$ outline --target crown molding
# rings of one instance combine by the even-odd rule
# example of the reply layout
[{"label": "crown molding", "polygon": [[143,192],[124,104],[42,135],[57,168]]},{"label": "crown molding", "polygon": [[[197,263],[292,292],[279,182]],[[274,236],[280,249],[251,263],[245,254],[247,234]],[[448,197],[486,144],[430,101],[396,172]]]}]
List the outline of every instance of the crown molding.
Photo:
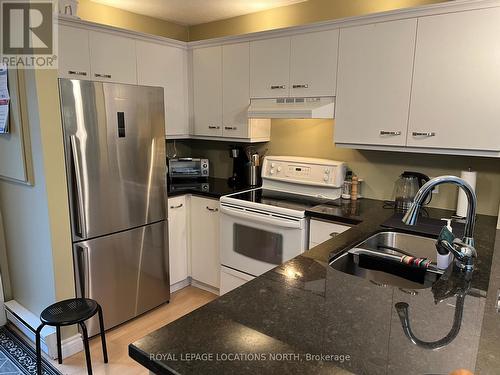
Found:
[{"label": "crown molding", "polygon": [[129,30],[107,25],[92,22],[69,16],[62,15],[58,15],[58,24],[85,29],[94,30],[127,37],[148,42],[154,42],[160,44],[186,49],[188,48],[188,43],[181,41],[165,37]]},{"label": "crown molding", "polygon": [[500,0],[452,0],[444,3],[440,3],[410,8],[406,8],[345,18],[325,21],[309,24],[257,32],[249,33],[241,35],[234,35],[197,41],[188,42],[189,48],[196,48],[220,45],[241,42],[247,42],[256,40],[273,38],[341,28],[405,19],[421,17],[486,8],[500,7]]}]

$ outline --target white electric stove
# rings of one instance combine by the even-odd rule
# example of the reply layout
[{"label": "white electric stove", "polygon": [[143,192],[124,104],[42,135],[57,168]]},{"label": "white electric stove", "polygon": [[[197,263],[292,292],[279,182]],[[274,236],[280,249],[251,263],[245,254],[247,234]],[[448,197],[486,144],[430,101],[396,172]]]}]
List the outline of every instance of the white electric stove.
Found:
[{"label": "white electric stove", "polygon": [[263,187],[243,192],[221,197],[220,201],[221,221],[221,282],[220,291],[221,295],[302,253],[307,249],[308,239],[308,223],[304,212],[309,208],[333,200],[339,199],[345,174],[345,163],[324,159],[278,156],[267,156],[264,161],[262,169]]}]

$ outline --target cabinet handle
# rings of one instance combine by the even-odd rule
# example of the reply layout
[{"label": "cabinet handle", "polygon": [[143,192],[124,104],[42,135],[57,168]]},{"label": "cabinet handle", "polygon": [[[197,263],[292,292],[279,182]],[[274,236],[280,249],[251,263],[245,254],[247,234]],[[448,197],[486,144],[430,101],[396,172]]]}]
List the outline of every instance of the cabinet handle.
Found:
[{"label": "cabinet handle", "polygon": [[233,127],[225,126],[224,129],[227,130],[237,130],[237,127]]},{"label": "cabinet handle", "polygon": [[400,291],[406,294],[414,296],[419,294],[418,293],[416,290],[410,289],[399,288]]},{"label": "cabinet handle", "polygon": [[177,209],[183,207],[183,204],[182,203],[176,206],[170,206],[170,209]]},{"label": "cabinet handle", "polygon": [[275,89],[284,89],[287,87],[284,85],[271,85],[270,88],[274,90]]},{"label": "cabinet handle", "polygon": [[434,132],[412,132],[412,136],[417,137],[415,136],[419,136],[432,137],[436,135],[436,133]]},{"label": "cabinet handle", "polygon": [[374,285],[385,288],[388,287],[388,284],[380,283],[373,280],[370,280],[368,281]]},{"label": "cabinet handle", "polygon": [[70,70],[69,72],[68,70],[68,74],[72,75],[83,76],[87,76],[87,72],[81,71],[74,71]]},{"label": "cabinet handle", "polygon": [[208,126],[209,129],[220,129],[220,126]]},{"label": "cabinet handle", "polygon": [[108,78],[108,79],[112,77],[111,74],[105,74],[95,73],[95,77],[100,78]]},{"label": "cabinet handle", "polygon": [[218,212],[218,208],[211,208],[208,206],[206,206],[206,209],[211,212]]},{"label": "cabinet handle", "polygon": [[295,84],[291,87],[295,89],[302,88],[308,88],[308,84]]},{"label": "cabinet handle", "polygon": [[401,135],[401,131],[389,131],[381,130],[380,133],[380,135],[384,135],[397,136]]}]

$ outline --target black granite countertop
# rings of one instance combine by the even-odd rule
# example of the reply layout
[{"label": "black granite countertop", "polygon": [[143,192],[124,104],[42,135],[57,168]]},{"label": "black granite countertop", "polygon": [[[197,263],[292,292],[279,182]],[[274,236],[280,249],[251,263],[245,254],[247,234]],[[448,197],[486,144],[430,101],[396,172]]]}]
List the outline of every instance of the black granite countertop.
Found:
[{"label": "black granite countertop", "polygon": [[[395,307],[398,302],[408,302],[411,328],[422,341],[434,341],[447,335],[452,327],[458,298],[451,296],[436,304],[431,288],[417,290],[416,294],[395,287],[375,285],[369,281],[334,270],[327,264],[331,256],[383,229],[380,225],[394,214],[380,201],[364,199],[353,205],[329,204],[312,208],[307,213],[313,217],[357,225],[351,229],[293,259],[185,316],[148,335],[129,346],[130,356],[153,372],[160,374],[371,374],[447,374],[454,369],[465,368],[480,374],[500,374],[500,315],[496,309],[497,292],[500,286],[500,231],[496,231],[496,217],[478,215],[475,237],[478,252],[477,267],[471,280],[472,287],[463,299],[463,315],[459,332],[455,339],[439,350],[430,350],[415,345],[405,335]],[[437,218],[450,217],[451,211],[427,209],[429,216]],[[455,271],[449,278],[460,277]]]},{"label": "black granite countertop", "polygon": [[205,180],[183,180],[168,182],[168,190],[167,188],[168,197],[173,197],[186,194],[192,194],[217,199],[224,195],[235,193],[255,188],[246,185],[230,186],[227,179],[210,177]]}]

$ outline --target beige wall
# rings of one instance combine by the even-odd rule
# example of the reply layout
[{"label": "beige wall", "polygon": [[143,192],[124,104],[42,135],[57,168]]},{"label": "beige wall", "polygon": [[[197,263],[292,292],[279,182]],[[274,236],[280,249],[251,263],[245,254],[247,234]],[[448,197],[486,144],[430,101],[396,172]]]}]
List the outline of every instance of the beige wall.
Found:
[{"label": "beige wall", "polygon": [[[6,255],[10,275],[11,289],[11,297],[34,314],[39,314],[44,308],[58,300],[74,297],[75,293],[72,260],[72,251],[62,137],[62,130],[58,99],[57,72],[53,70],[25,71],[27,96],[26,101],[31,140],[31,150],[33,157],[34,185],[30,186],[0,180],[0,205],[3,215]],[[72,327],[63,331],[63,336],[68,337],[76,333],[76,329]]]},{"label": "beige wall", "polygon": [[310,0],[305,2],[227,19],[193,26],[189,27],[189,40],[193,41],[231,35],[235,35],[306,24],[340,18],[363,15],[365,14],[436,3],[444,0]]},{"label": "beige wall", "polygon": [[122,10],[117,8],[96,3],[89,0],[79,0],[79,6],[78,15],[84,20],[136,31],[175,39],[183,41],[193,41],[231,35],[235,35],[299,25],[384,11],[442,2],[446,0],[309,0],[305,2],[231,18],[188,27],[171,22]]},{"label": "beige wall", "polygon": [[59,300],[74,297],[75,293],[72,260],[72,247],[67,187],[64,160],[63,139],[57,77],[57,72],[53,70],[36,70],[36,85],[38,94],[38,105],[45,176],[46,182],[46,190],[49,219],[54,278],[55,298]]},{"label": "beige wall", "polygon": [[30,186],[6,181],[0,181],[0,205],[2,210],[4,230],[12,293],[14,299],[29,310],[36,314],[40,313],[42,309],[55,300],[54,281],[51,242],[46,186],[42,148],[41,130],[39,124],[38,101],[35,85],[34,71],[27,71],[26,75],[29,86],[27,102],[29,108],[28,113],[32,156],[33,154],[34,186]]},{"label": "beige wall", "polygon": [[[334,120],[272,120],[271,142],[259,145],[260,150],[268,149],[267,155],[291,155],[324,158],[345,161],[354,172],[365,180],[363,193],[366,197],[380,199],[392,199],[394,182],[404,170],[412,170],[421,172],[433,177],[446,174],[460,175],[460,171],[470,167],[478,172],[477,192],[478,196],[478,213],[497,216],[500,199],[500,160],[489,158],[420,154],[379,151],[361,151],[350,149],[337,148],[333,145],[334,131]],[[206,156],[210,159],[213,176],[227,178],[231,172],[231,162],[227,151],[230,143],[203,141],[190,142],[192,156]],[[456,207],[457,188],[450,186],[441,186],[438,194],[435,194],[431,206],[452,209]]]},{"label": "beige wall", "polygon": [[116,8],[96,3],[89,0],[79,0],[79,4],[78,15],[84,20],[117,27],[130,30],[156,35],[162,36],[183,41],[188,41],[188,27],[163,20],[126,11]]}]

